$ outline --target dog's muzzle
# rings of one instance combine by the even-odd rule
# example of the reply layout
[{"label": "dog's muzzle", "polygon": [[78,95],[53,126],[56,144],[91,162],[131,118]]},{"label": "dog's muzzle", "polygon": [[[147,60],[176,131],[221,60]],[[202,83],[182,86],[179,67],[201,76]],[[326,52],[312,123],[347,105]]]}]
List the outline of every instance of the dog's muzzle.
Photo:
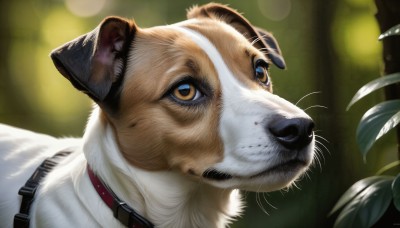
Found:
[{"label": "dog's muzzle", "polygon": [[[246,176],[250,179],[258,177],[278,171],[282,172],[294,170],[298,170],[302,167],[306,167],[309,163],[308,159],[305,155],[307,152],[306,147],[310,145],[314,138],[314,121],[310,118],[289,118],[279,115],[277,115],[265,124],[264,128],[267,135],[272,139],[272,143],[277,144],[277,152],[281,158],[279,162],[254,175]],[[245,176],[240,176],[230,174],[214,168],[210,168],[203,172],[202,176],[207,179],[217,181],[223,181],[235,178],[244,178]]]}]

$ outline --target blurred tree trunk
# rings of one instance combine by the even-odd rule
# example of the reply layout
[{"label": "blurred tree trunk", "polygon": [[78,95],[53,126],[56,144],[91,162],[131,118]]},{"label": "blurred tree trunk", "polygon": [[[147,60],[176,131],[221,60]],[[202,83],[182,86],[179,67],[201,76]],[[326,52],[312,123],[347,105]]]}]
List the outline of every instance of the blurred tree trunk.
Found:
[{"label": "blurred tree trunk", "polygon": [[[9,57],[13,39],[12,22],[11,20],[12,16],[11,7],[14,1],[0,1],[0,21],[1,19],[0,28],[0,84],[0,122],[5,122],[21,126],[28,122],[31,117],[30,115],[26,115],[29,109],[29,105],[25,97],[21,95],[21,93],[15,84],[15,80],[13,80],[13,76],[9,66]],[[26,55],[31,53],[21,53],[21,55]]]},{"label": "blurred tree trunk", "polygon": [[[331,142],[329,146],[332,155],[325,155],[328,159],[323,163],[324,177],[333,180],[340,176],[344,169],[343,164],[338,164],[339,161],[343,161],[343,154],[345,143],[339,143],[347,140],[343,138],[343,134],[338,134],[338,130],[342,129],[343,122],[340,118],[341,106],[337,102],[337,87],[339,82],[336,69],[338,65],[338,59],[333,46],[332,29],[338,5],[336,1],[329,1],[313,0],[311,4],[314,8],[311,17],[311,25],[310,32],[313,49],[312,61],[313,73],[313,83],[315,83],[313,87],[322,92],[318,97],[317,103],[328,107],[328,111],[321,114],[317,123],[319,129],[323,131],[324,136]],[[323,187],[331,190],[318,192],[318,198],[324,199],[324,205],[332,205],[339,195],[332,194],[341,192],[346,186],[346,182],[343,177],[341,180]],[[326,218],[328,212],[326,207],[321,206],[313,211],[315,218]],[[317,224],[321,227],[330,227],[334,224],[331,217],[323,224]]]},{"label": "blurred tree trunk", "polygon": [[6,100],[7,96],[7,88],[9,72],[8,67],[8,56],[9,52],[8,49],[10,45],[10,30],[8,8],[9,10],[10,1],[0,1],[0,19],[3,23],[0,23],[0,60],[1,58],[0,65],[0,109],[1,113],[5,113],[7,104]]},{"label": "blurred tree trunk", "polygon": [[[400,0],[374,0],[377,7],[376,19],[378,21],[381,33],[382,33],[394,26],[400,24]],[[384,75],[400,72],[400,36],[391,36],[383,39],[383,49],[384,71]],[[385,87],[385,95],[387,100],[400,99],[400,84],[397,84]],[[397,137],[398,157],[400,160],[400,124],[397,128]]]}]

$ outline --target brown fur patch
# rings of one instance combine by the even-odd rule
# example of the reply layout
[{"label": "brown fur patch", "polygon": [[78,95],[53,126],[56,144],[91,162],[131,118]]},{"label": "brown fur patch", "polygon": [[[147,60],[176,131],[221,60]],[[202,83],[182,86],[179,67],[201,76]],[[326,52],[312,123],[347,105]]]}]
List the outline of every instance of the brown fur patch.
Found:
[{"label": "brown fur patch", "polygon": [[[223,149],[218,130],[220,107],[220,97],[221,89],[216,72],[213,65],[204,52],[189,39],[170,29],[158,27],[144,30],[138,30],[135,39],[128,63],[128,67],[121,97],[121,111],[119,117],[111,120],[113,124],[121,150],[125,158],[134,165],[148,170],[179,169],[186,173],[193,173],[200,175],[206,167],[222,159]],[[173,83],[188,75],[207,84],[211,91],[206,92],[206,102],[193,106],[183,106],[175,102],[166,94]]]}]

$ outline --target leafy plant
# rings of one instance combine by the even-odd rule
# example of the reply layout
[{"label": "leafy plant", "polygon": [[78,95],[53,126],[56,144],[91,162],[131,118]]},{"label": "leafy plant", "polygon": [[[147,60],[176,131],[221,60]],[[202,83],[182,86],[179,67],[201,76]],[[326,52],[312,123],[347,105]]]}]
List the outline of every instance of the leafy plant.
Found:
[{"label": "leafy plant", "polygon": [[[381,175],[390,169],[400,166],[400,161],[398,160],[387,165],[378,171],[377,175],[360,180],[351,186],[342,196],[331,211],[329,216],[342,209],[337,218],[334,227],[370,227],[376,223],[384,214],[387,210],[392,202],[400,214],[400,173],[396,176],[386,176]],[[365,160],[367,154],[376,141],[400,123],[400,99],[396,99],[382,102],[376,105],[367,111],[361,119],[358,126],[356,135],[357,143]],[[358,101],[369,94],[379,89],[389,85],[400,83],[400,72],[381,77],[368,83],[358,90],[348,105],[347,110]],[[381,40],[391,36],[400,35],[400,25],[396,25],[378,37]]]}]

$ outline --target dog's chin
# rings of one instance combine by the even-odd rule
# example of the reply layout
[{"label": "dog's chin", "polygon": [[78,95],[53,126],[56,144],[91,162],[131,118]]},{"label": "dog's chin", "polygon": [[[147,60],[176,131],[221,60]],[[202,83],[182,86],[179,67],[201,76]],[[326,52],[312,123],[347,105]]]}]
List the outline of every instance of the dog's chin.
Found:
[{"label": "dog's chin", "polygon": [[288,186],[306,171],[309,165],[309,162],[297,159],[295,159],[286,162],[269,167],[259,171],[258,173],[250,175],[235,175],[221,171],[222,170],[212,169],[206,170],[203,174],[203,178],[210,184],[220,188],[237,189],[260,192],[266,192],[278,190],[284,188]]}]

